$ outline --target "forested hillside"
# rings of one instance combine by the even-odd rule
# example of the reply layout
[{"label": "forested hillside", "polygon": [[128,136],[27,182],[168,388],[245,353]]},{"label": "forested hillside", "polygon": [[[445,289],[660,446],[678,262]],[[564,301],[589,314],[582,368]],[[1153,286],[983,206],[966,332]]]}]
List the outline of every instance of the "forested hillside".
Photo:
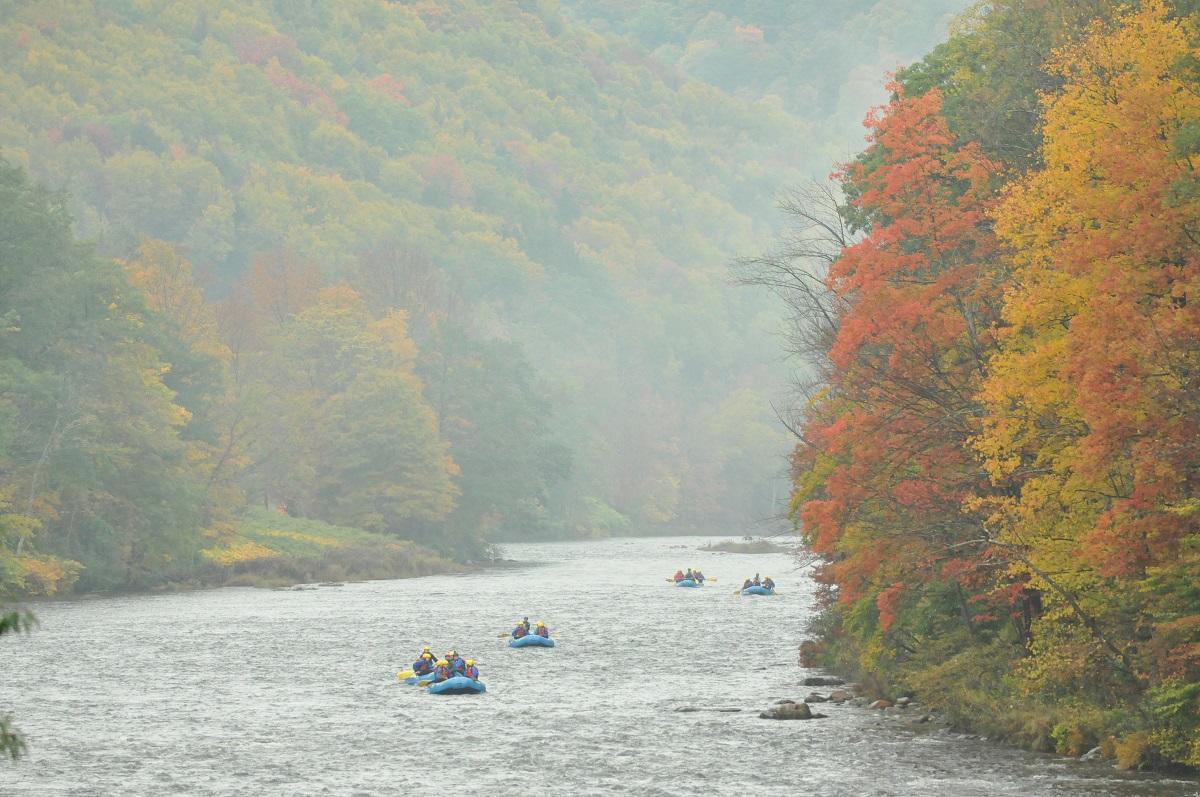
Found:
[{"label": "forested hillside", "polygon": [[34,592],[65,587],[145,586],[239,559],[267,559],[273,549],[240,533],[245,505],[414,540],[447,554],[473,557],[492,539],[741,528],[769,514],[782,439],[768,401],[783,379],[768,336],[777,316],[761,295],[729,289],[728,262],[768,242],[778,230],[773,205],[781,189],[827,167],[816,126],[771,99],[734,95],[661,61],[628,37],[593,30],[551,2],[145,3],[21,2],[0,2],[0,157],[29,175],[6,171],[11,207],[4,266],[20,289],[2,298],[11,324],[0,340],[12,387],[2,392],[12,431],[1,451],[7,579]]},{"label": "forested hillside", "polygon": [[816,194],[793,208],[802,230],[789,253],[762,260],[752,278],[784,289],[795,312],[793,341],[812,369],[794,459],[794,512],[811,547],[820,554],[825,609],[806,657],[859,675],[885,696],[916,693],[960,724],[1047,750],[1079,756],[1094,746],[1123,767],[1200,763],[1200,296],[1196,151],[1200,126],[1200,30],[1192,5],[1148,0],[1137,9],[1097,2],[999,2],[980,7],[948,42],[899,75],[889,105],[868,119],[870,146],[838,174],[848,202],[837,208]]}]

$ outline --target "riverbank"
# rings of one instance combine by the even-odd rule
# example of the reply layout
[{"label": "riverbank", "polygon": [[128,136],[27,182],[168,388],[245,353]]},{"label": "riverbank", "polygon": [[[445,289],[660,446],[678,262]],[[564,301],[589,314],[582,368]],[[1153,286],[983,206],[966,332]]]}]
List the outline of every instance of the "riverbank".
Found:
[{"label": "riverbank", "polygon": [[[855,685],[858,705],[879,709],[921,705],[924,720],[964,735],[1037,753],[1054,754],[1082,761],[1108,761],[1117,771],[1142,770],[1196,777],[1200,769],[1179,762],[1188,750],[1170,747],[1173,729],[1160,719],[1164,713],[1153,695],[1119,705],[1103,704],[1081,691],[1058,703],[1036,700],[1012,690],[1010,675],[1021,659],[1011,650],[970,651],[947,656],[938,664],[922,668],[893,660],[890,667],[864,668],[862,662],[871,658],[870,652],[859,648],[846,638],[830,637],[800,643],[800,663],[802,667],[823,669]],[[1190,693],[1186,684],[1180,696],[1186,702]],[[812,627],[826,625],[818,619]],[[1200,748],[1200,739],[1191,743]]]},{"label": "riverbank", "polygon": [[305,583],[407,578],[463,571],[465,567],[413,542],[355,528],[336,526],[312,519],[298,518],[257,507],[248,511],[235,531],[200,552],[205,562],[199,579],[204,586],[243,586],[274,587]]}]

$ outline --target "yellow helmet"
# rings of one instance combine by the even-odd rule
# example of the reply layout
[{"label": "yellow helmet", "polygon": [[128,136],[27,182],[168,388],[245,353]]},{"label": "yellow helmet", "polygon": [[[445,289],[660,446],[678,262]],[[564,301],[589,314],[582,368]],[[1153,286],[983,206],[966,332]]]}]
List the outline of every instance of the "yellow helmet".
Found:
[{"label": "yellow helmet", "polygon": [[539,621],[536,623],[537,627],[544,627],[544,622],[540,621]]},{"label": "yellow helmet", "polygon": [[465,663],[470,666],[472,666],[476,663],[473,659],[467,659]]},{"label": "yellow helmet", "polygon": [[423,652],[427,652],[431,651],[431,646],[427,645],[425,645],[421,648]]},{"label": "yellow helmet", "polygon": [[436,662],[437,666],[448,666],[448,662],[444,659],[440,659]]},{"label": "yellow helmet", "polygon": [[422,653],[420,657],[421,659],[430,658],[430,659],[434,658],[432,654],[432,653],[427,650]]}]

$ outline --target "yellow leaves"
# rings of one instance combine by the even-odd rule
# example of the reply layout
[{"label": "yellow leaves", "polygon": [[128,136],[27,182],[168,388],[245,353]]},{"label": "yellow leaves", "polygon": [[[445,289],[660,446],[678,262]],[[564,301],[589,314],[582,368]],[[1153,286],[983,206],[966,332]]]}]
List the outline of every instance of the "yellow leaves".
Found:
[{"label": "yellow leaves", "polygon": [[222,566],[229,567],[241,563],[271,558],[279,556],[278,552],[254,542],[244,542],[224,548],[212,548],[204,549],[200,552],[206,559]]},{"label": "yellow leaves", "polygon": [[340,547],[346,544],[343,541],[332,538],[292,531],[280,530],[269,530],[258,532],[261,536],[271,537],[309,543],[323,547]]},{"label": "yellow leaves", "polygon": [[416,362],[418,351],[415,343],[408,335],[408,315],[406,311],[398,310],[389,310],[384,317],[372,323],[371,329],[384,343],[397,360],[408,365],[412,365]]},{"label": "yellow leaves", "polygon": [[15,559],[22,572],[23,591],[30,596],[52,596],[61,591],[69,588],[77,579],[82,567],[78,562],[61,559],[51,556],[22,556]]}]

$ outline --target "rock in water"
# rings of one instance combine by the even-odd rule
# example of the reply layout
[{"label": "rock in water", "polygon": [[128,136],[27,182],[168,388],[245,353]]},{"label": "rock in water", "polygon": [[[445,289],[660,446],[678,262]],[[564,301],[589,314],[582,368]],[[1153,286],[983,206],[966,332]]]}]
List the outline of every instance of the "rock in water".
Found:
[{"label": "rock in water", "polygon": [[824,717],[824,715],[813,714],[806,703],[789,703],[774,706],[759,714],[759,718],[779,720],[804,720]]},{"label": "rock in water", "polygon": [[870,704],[867,708],[880,710],[890,708],[893,704],[889,701],[883,699],[879,699]]},{"label": "rock in water", "polygon": [[808,695],[805,700],[806,703],[815,703],[828,702],[830,699],[816,692],[813,692]]},{"label": "rock in water", "polygon": [[1080,761],[1091,761],[1098,760],[1102,757],[1101,748],[1097,746],[1087,752],[1080,757]]},{"label": "rock in water", "polygon": [[844,680],[834,677],[814,676],[805,678],[802,682],[804,686],[840,686],[845,684]]},{"label": "rock in water", "polygon": [[851,691],[843,689],[832,691],[828,698],[830,702],[841,703],[854,699],[854,695]]}]

